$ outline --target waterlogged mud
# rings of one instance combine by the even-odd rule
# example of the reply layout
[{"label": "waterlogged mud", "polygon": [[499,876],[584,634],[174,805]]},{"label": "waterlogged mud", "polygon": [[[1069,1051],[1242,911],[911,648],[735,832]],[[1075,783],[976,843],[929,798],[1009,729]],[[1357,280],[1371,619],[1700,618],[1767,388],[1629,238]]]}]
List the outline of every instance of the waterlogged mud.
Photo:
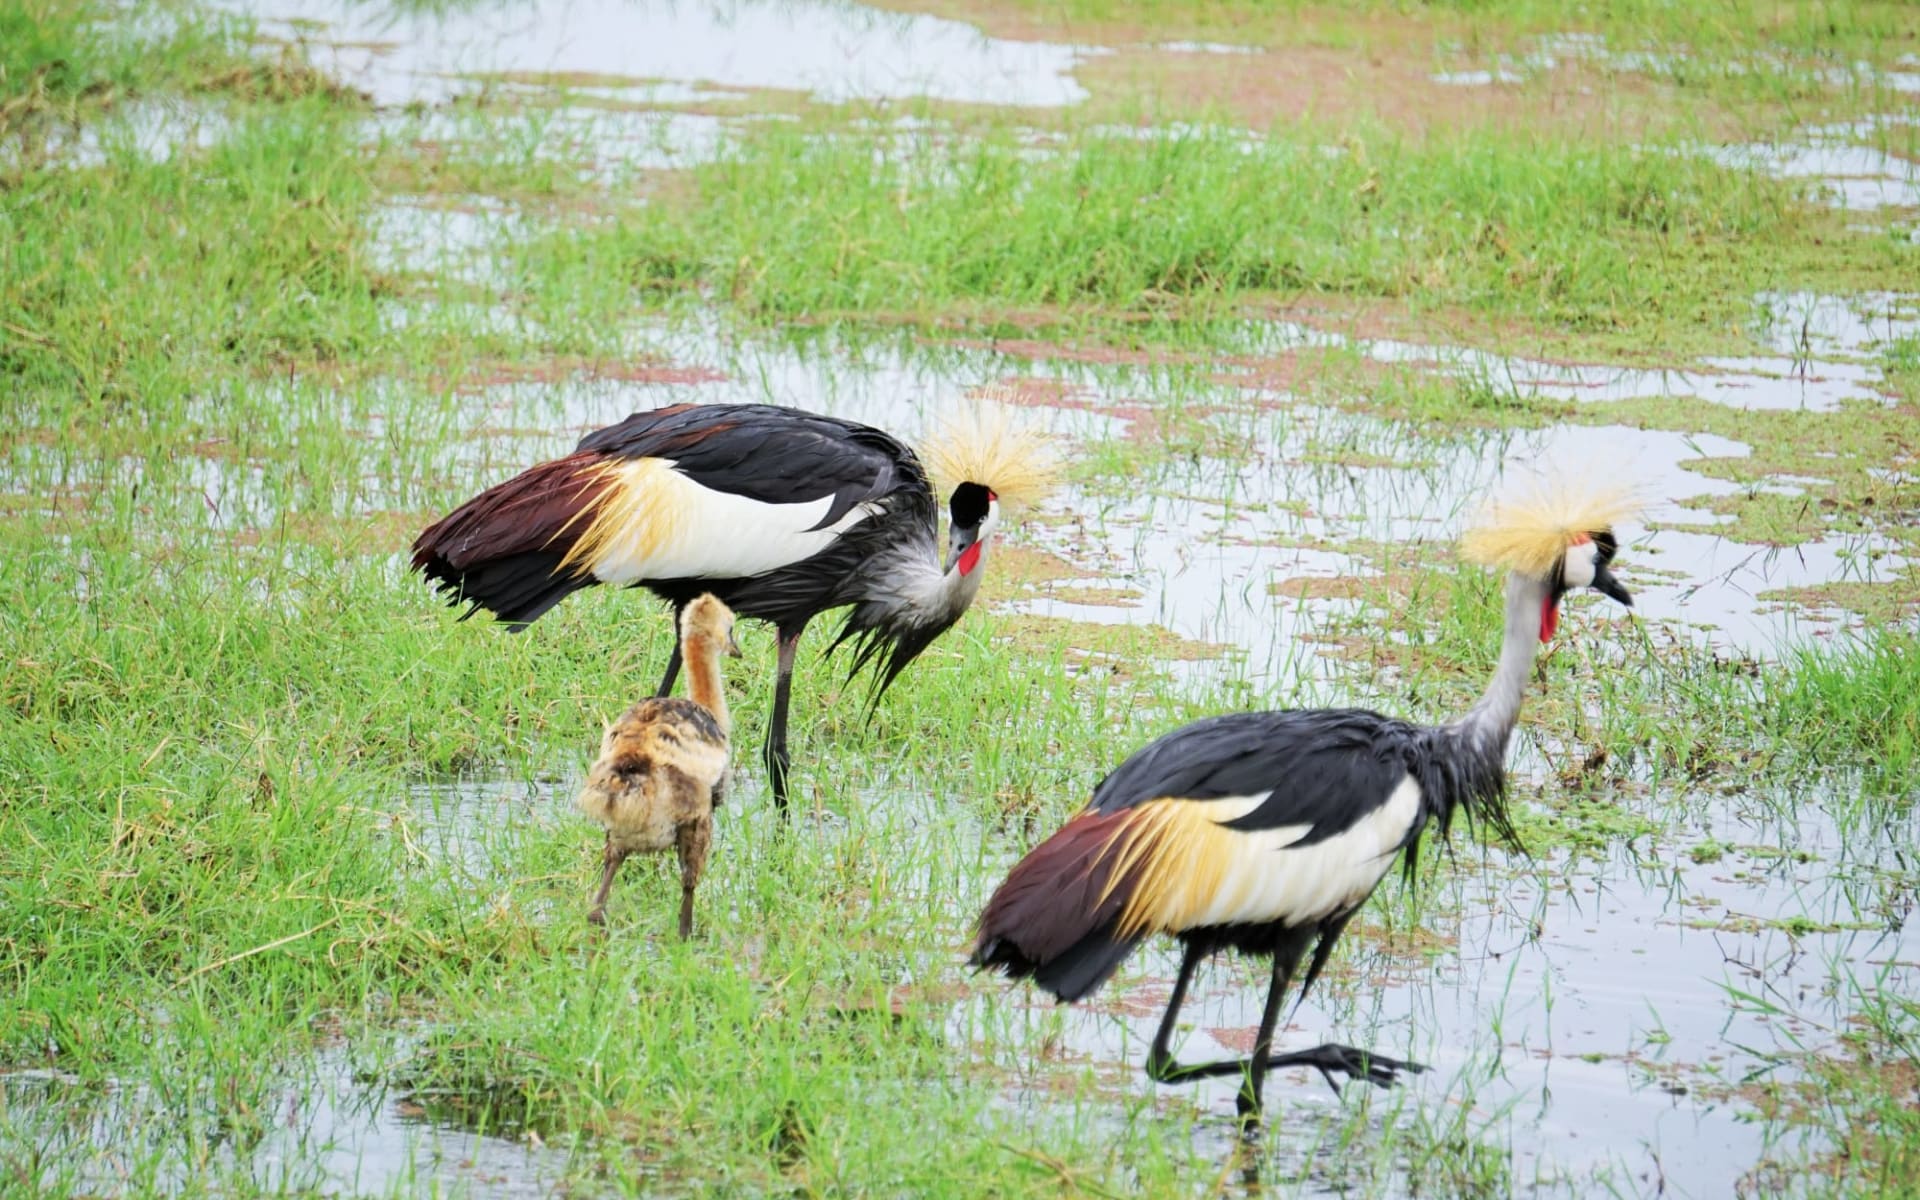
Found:
[{"label": "waterlogged mud", "polygon": [[[960,862],[991,883],[1043,829],[977,820],[973,807],[879,770],[832,781],[832,804],[858,807],[857,823],[818,807],[798,817],[801,835],[825,845],[889,846],[889,890],[938,909],[951,946],[901,962],[892,1002],[935,1012],[960,1069],[1000,1080],[1016,1124],[1034,1128],[1124,1118],[1137,1105],[1191,1141],[1208,1178],[1232,1164],[1286,1193],[1341,1186],[1341,1169],[1366,1175],[1369,1193],[1422,1194],[1423,1146],[1468,1142],[1517,1193],[1580,1196],[1606,1187],[1625,1194],[1723,1196],[1750,1173],[1819,1156],[1815,1138],[1760,1118],[1806,1098],[1814,1063],[1848,1056],[1843,1040],[1865,996],[1852,981],[1868,978],[1899,995],[1920,984],[1920,943],[1910,924],[1920,887],[1902,850],[1919,831],[1913,815],[1856,814],[1837,790],[1699,794],[1671,781],[1617,778],[1554,801],[1613,808],[1642,830],[1571,850],[1536,843],[1531,861],[1483,850],[1470,839],[1426,861],[1414,904],[1396,874],[1354,925],[1317,989],[1282,1025],[1283,1049],[1340,1040],[1428,1066],[1392,1093],[1351,1086],[1338,1096],[1312,1071],[1280,1071],[1267,1083],[1268,1134],[1252,1151],[1238,1141],[1231,1080],[1159,1088],[1139,1071],[1178,965],[1173,944],[1151,942],[1091,1001],[1063,1007],[1027,985],[968,973],[960,960],[978,899],[951,877]],[[1263,966],[1227,957],[1204,967],[1179,1027],[1176,1052],[1190,1061],[1247,1052],[1268,981]],[[499,827],[498,796],[553,802],[510,780],[419,789],[449,845],[486,843]],[[769,807],[752,803],[732,813],[703,899],[724,909],[746,869],[739,846],[773,834]],[[1513,802],[1525,810],[1542,805],[1549,766],[1523,746],[1516,751]],[[496,1185],[532,1180],[557,1157],[494,1141],[486,1154],[528,1156],[499,1168]],[[1344,1168],[1326,1155],[1358,1122],[1384,1152]],[[752,940],[733,951],[752,962]]]},{"label": "waterlogged mud", "polygon": [[[1357,925],[1326,983],[1285,1022],[1283,1049],[1341,1040],[1428,1065],[1395,1096],[1353,1087],[1339,1100],[1313,1071],[1283,1072],[1268,1083],[1269,1134],[1261,1155],[1277,1181],[1301,1182],[1318,1141],[1337,1135],[1342,1113],[1369,1101],[1411,1146],[1426,1134],[1415,1113],[1454,1113],[1468,1136],[1490,1148],[1516,1192],[1545,1195],[1628,1194],[1723,1196],[1754,1166],[1816,1151],[1754,1117],[1800,1087],[1814,1055],[1846,1056],[1841,1041],[1862,998],[1849,981],[1895,971],[1883,986],[1913,987],[1920,947],[1908,925],[1916,883],[1898,849],[1914,835],[1910,818],[1869,839],[1819,818],[1833,796],[1716,799],[1673,795],[1713,837],[1687,855],[1665,845],[1625,842],[1598,859],[1550,856],[1527,872],[1461,870],[1435,863],[1416,927],[1384,914],[1396,885],[1390,883]],[[1038,1121],[1062,1098],[1152,1093],[1139,1068],[1178,966],[1175,949],[1162,944],[1136,957],[1093,1003],[1061,1009],[1026,987],[983,988],[950,1017],[949,1036],[1020,1075],[1012,1097]],[[1267,983],[1260,967],[1216,959],[1185,1011],[1177,1054],[1190,1061],[1246,1053]],[[1198,1102],[1196,1133],[1223,1163],[1234,1155],[1233,1082],[1212,1081],[1168,1092]]]},{"label": "waterlogged mud", "polygon": [[1710,356],[1685,367],[1645,368],[1532,360],[1469,347],[1416,343],[1393,338],[1346,334],[1315,325],[1281,320],[1253,333],[1255,343],[1275,350],[1353,348],[1377,362],[1420,365],[1479,381],[1518,398],[1600,402],[1650,398],[1698,399],[1739,409],[1830,412],[1849,402],[1890,404],[1873,350],[1920,328],[1911,307],[1912,297],[1885,294],[1840,298],[1801,292],[1760,295],[1758,304],[1765,316],[1761,332],[1773,354]]},{"label": "waterlogged mud", "polygon": [[1074,103],[1086,96],[1069,72],[1086,51],[1070,46],[989,38],[962,22],[821,1],[777,4],[634,4],[611,0],[576,0],[535,8],[495,5],[290,4],[282,0],[250,0],[231,7],[257,21],[261,35],[302,45],[314,65],[385,107],[417,101],[435,103],[490,87],[510,89],[559,83],[595,98],[643,103],[682,102],[694,95],[689,86],[791,90],[829,101],[910,98],[1040,107]]},{"label": "waterlogged mud", "polygon": [[161,163],[203,152],[231,132],[231,122],[224,108],[210,103],[154,99],[126,102],[96,121],[76,125],[50,124],[39,138],[0,139],[0,170],[28,168],[44,162],[59,163],[78,169],[96,168],[111,160],[125,158]]},{"label": "waterlogged mud", "polygon": [[[490,389],[491,421],[528,431],[519,462],[564,452],[582,432],[646,408],[678,402],[777,402],[864,420],[917,439],[934,429],[940,414],[985,386],[1018,379],[1022,417],[1057,435],[1074,467],[1067,490],[1016,534],[1107,589],[1090,595],[1079,580],[1049,580],[1011,591],[989,584],[989,599],[1010,611],[1068,619],[1158,624],[1191,641],[1229,646],[1233,660],[1194,669],[1243,674],[1258,688],[1327,675],[1328,664],[1305,645],[1356,611],[1356,600],[1324,590],[1276,600],[1272,586],[1299,577],[1341,578],[1379,573],[1372,546],[1431,543],[1439,557],[1488,496],[1601,463],[1644,498],[1648,509],[1624,556],[1638,603],[1631,619],[1593,605],[1595,620],[1654,620],[1738,653],[1770,655],[1799,635],[1833,630],[1852,619],[1831,606],[1812,612],[1761,595],[1839,580],[1884,581],[1907,564],[1899,544],[1883,533],[1839,535],[1787,549],[1732,541],[1711,532],[1723,520],[1706,506],[1743,488],[1692,469],[1689,464],[1745,456],[1748,447],[1728,438],[1579,421],[1526,430],[1479,430],[1434,437],[1384,419],[1153,369],[1056,361],[979,349],[928,356],[905,346],[823,340],[809,346],[725,338],[712,331],[652,329],[642,339],[651,354],[689,372],[668,382],[584,378]],[[1862,351],[1856,332],[1816,303],[1833,346]],[[517,453],[489,440],[489,458],[509,464]],[[1143,412],[1157,414],[1146,438],[1138,437]],[[1330,338],[1303,327],[1277,336]],[[1399,357],[1405,342],[1378,352]],[[1421,347],[1422,361],[1445,348]]]},{"label": "waterlogged mud", "polygon": [[0,1072],[0,1161],[15,1181],[56,1194],[116,1195],[133,1187],[180,1194],[246,1191],[324,1195],[439,1196],[452,1194],[484,1200],[547,1196],[567,1177],[568,1154],[532,1140],[476,1132],[433,1121],[421,1100],[384,1083],[376,1063],[358,1063],[344,1050],[324,1050],[284,1070],[243,1110],[223,1113],[214,1094],[183,1101],[174,1085],[163,1095],[142,1081],[128,1080],[87,1081],[49,1069]]},{"label": "waterlogged mud", "polygon": [[[990,567],[985,600],[1015,640],[1041,620],[1162,630],[1174,645],[1222,651],[1167,664],[1174,677],[1244,688],[1253,702],[1338,702],[1353,678],[1340,652],[1390,576],[1451,569],[1451,543],[1487,497],[1543,479],[1604,473],[1633,485],[1648,503],[1620,558],[1635,610],[1577,601],[1569,624],[1584,640],[1629,639],[1634,621],[1688,647],[1751,658],[1858,623],[1852,612],[1800,602],[1824,584],[1875,581],[1911,567],[1909,543],[1884,532],[1832,533],[1787,549],[1728,539],[1714,505],[1757,487],[1817,500],[1811,475],[1740,486],[1699,469],[1751,453],[1737,438],[1633,425],[1606,405],[1667,398],[1771,412],[1888,405],[1881,350],[1920,331],[1911,295],[1760,297],[1757,349],[1667,370],[1545,361],[1278,321],[1250,326],[1240,363],[1148,351],[744,337],[717,322],[634,326],[628,370],[564,363],[474,369],[429,432],[366,422],[364,437],[421,443],[423,470],[481,486],[570,447],[584,431],[670,402],[776,402],[868,421],[916,440],[983,386],[1015,382],[1020,416],[1056,435],[1069,465],[1067,487],[1043,509],[1010,521],[1005,569]],[[1421,1147],[1471,1147],[1515,1193],[1724,1195],[1771,1160],[1804,1160],[1826,1149],[1764,1115],[1805,1086],[1812,1056],[1839,1057],[1866,978],[1895,995],[1916,989],[1912,813],[1834,818],[1856,806],[1834,791],[1697,796],[1669,779],[1632,776],[1549,790],[1546,751],[1526,738],[1515,749],[1515,804],[1606,834],[1520,862],[1464,843],[1457,859],[1431,858],[1417,906],[1390,882],[1356,925],[1316,993],[1286,1020],[1283,1047],[1342,1040],[1429,1065],[1398,1092],[1332,1094],[1316,1074],[1283,1072],[1267,1088],[1271,1131],[1251,1163],[1270,1182],[1339,1192],[1369,1170],[1368,1191],[1429,1195]],[[985,37],[961,23],[833,4],[640,6],[581,0],[554,9],[327,7],[245,4],[266,37],[303,43],[316,65],[375,100],[367,135],[453,145],[472,131],[453,98],[567,98],[568,104],[523,120],[530,155],[641,172],[711,157],[729,136],[720,118],[648,106],[698,106],[761,88],[833,100],[915,97],[1037,107],[1081,103],[1085,48]],[[140,1179],[176,1190],[213,1175],[250,1188],[349,1194],[544,1195],[581,1185],[565,1151],[443,1124],[475,1110],[406,1092],[391,1065],[328,1050],[279,1074],[240,1138],[221,1114],[172,1112],[142,1080],[90,1083],[40,1070],[0,1074],[0,1159],[46,1190],[111,1194]],[[1158,1090],[1138,1070],[1178,961],[1168,945],[1149,946],[1090,1004],[1061,1008],[1028,987],[964,974],[960,951],[980,893],[1041,830],[982,823],[987,797],[934,797],[908,779],[812,780],[801,820],[809,836],[834,843],[856,803],[881,832],[849,853],[885,846],[893,887],[923,897],[953,936],[904,968],[898,986],[939,1004],[958,1068],[991,1075],[1022,1124],[1086,1123],[1143,1103],[1212,1165],[1240,1160],[1230,1081]],[[577,871],[583,908],[598,831],[572,812],[565,772],[557,780],[436,783],[373,799],[406,865],[486,919],[573,924],[572,899],[530,904],[519,880]],[[1360,359],[1354,387],[1392,372],[1437,375],[1557,408],[1541,428],[1429,431],[1260,366],[1308,350]],[[503,199],[457,192],[390,203],[373,239],[383,270],[495,288],[494,250],[532,227]],[[235,544],[292,553],[276,529],[321,542],[323,521],[240,446],[182,446],[178,485]],[[1820,182],[1847,209],[1919,205],[1913,163],[1862,144],[1873,131],[1829,125],[1791,145],[1711,149],[1726,162]],[[47,469],[58,444],[22,438],[0,455],[0,510],[55,518],[142,478],[137,462]],[[1264,997],[1265,971],[1228,960],[1207,968],[1180,1032],[1183,1058],[1245,1053]],[[1434,90],[1511,89],[1568,61],[1659,74],[1588,40],[1435,72]],[[118,128],[60,149],[84,165],[117,137],[148,157],[195,152],[220,133],[219,117],[132,108]],[[725,911],[735,848],[774,820],[751,761],[742,764],[702,903]],[[333,506],[374,531],[357,552],[399,555],[414,497],[349,480]],[[1213,45],[1170,45],[1207,72],[1259,56]],[[1383,1151],[1369,1168],[1337,1165],[1355,1130]],[[350,408],[383,410],[380,393],[415,381],[368,380]],[[1141,727],[1116,739],[1112,762],[1160,730]],[[651,686],[658,663],[633,661],[635,695]]]}]

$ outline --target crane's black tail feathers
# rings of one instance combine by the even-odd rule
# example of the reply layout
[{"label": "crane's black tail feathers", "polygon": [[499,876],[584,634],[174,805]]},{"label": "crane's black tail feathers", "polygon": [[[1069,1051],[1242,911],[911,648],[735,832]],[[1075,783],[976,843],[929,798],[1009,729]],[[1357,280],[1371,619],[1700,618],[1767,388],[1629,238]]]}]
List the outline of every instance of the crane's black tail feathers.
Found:
[{"label": "crane's black tail feathers", "polygon": [[461,572],[445,561],[429,559],[419,568],[438,590],[448,595],[450,604],[468,604],[462,620],[485,608],[517,633],[575,591],[594,585],[594,579],[560,571],[561,554],[552,552],[529,552],[479,562]]},{"label": "crane's black tail feathers", "polygon": [[1029,978],[1063,1002],[1077,1001],[1097,991],[1138,945],[1140,938],[1116,938],[1109,927],[1084,936],[1066,950],[1043,963],[1033,962],[1007,939],[984,940],[971,957],[970,966],[997,969],[1014,978]]},{"label": "crane's black tail feathers", "polygon": [[597,504],[609,489],[608,477],[594,472],[598,461],[595,455],[578,453],[538,465],[484,491],[422,532],[413,544],[411,564],[454,603],[486,609],[516,629],[530,623],[569,594],[598,582],[591,572],[561,567]]}]

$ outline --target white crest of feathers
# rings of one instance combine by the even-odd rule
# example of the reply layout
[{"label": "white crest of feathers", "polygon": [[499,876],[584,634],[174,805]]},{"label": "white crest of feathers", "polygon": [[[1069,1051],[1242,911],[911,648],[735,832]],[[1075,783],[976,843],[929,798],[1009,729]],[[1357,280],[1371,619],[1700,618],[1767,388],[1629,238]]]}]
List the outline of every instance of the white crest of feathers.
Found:
[{"label": "white crest of feathers", "polygon": [[997,495],[1004,506],[1037,505],[1058,486],[1059,458],[1049,438],[1042,432],[1019,423],[1012,408],[1010,389],[990,387],[975,394],[942,419],[936,432],[924,441],[922,454],[940,496],[948,495],[962,482],[973,482],[986,487]]},{"label": "white crest of feathers", "polygon": [[1542,489],[1524,496],[1494,502],[1477,524],[1462,536],[1461,552],[1468,560],[1495,567],[1502,567],[1538,578],[1548,577],[1569,546],[1638,514],[1645,505],[1626,487],[1611,487],[1583,491]]}]

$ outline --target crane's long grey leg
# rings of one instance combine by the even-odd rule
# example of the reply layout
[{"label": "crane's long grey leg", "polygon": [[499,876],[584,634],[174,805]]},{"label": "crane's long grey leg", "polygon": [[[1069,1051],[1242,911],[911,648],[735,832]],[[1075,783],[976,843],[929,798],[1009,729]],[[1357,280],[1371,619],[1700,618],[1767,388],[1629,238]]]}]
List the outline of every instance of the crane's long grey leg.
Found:
[{"label": "crane's long grey leg", "polygon": [[1175,990],[1147,1061],[1147,1074],[1157,1082],[1171,1084],[1203,1078],[1240,1075],[1247,1081],[1236,1101],[1242,1120],[1257,1121],[1265,1075],[1274,1067],[1311,1066],[1321,1071],[1332,1087],[1334,1070],[1385,1088],[1395,1083],[1399,1071],[1417,1073],[1425,1067],[1350,1047],[1329,1043],[1309,1050],[1273,1055],[1271,1047],[1281,1001],[1305,947],[1304,941],[1281,947],[1275,956],[1272,977],[1253,1054],[1247,1058],[1192,1064],[1178,1063],[1167,1047],[1177,1007],[1183,1001],[1192,970],[1200,956],[1189,942]]},{"label": "crane's long grey leg", "polygon": [[1147,1057],[1145,1069],[1148,1076],[1158,1082],[1173,1082],[1177,1076],[1169,1072],[1177,1072],[1182,1069],[1174,1059],[1168,1044],[1179,1011],[1184,1001],[1193,973],[1205,953],[1197,943],[1189,942],[1183,944],[1183,955],[1177,978],[1165,1012]]},{"label": "crane's long grey leg", "polygon": [[790,757],[788,752],[787,731],[792,675],[798,642],[804,629],[803,625],[792,629],[781,627],[778,632],[778,668],[773,712],[770,721],[764,755],[777,807],[784,817],[788,809],[788,784]]},{"label": "crane's long grey leg", "polygon": [[655,695],[659,697],[670,696],[683,662],[683,648],[681,644],[681,616],[684,606],[676,603],[673,610],[674,645],[667,663],[662,681]]}]

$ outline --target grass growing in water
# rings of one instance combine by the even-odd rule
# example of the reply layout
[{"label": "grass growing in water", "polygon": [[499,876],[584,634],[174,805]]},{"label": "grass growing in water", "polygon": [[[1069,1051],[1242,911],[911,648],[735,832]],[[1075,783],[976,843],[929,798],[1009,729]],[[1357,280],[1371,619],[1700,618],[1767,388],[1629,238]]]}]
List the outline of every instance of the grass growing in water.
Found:
[{"label": "grass growing in water", "polygon": [[1799,746],[1804,756],[1817,760],[1849,755],[1875,777],[1891,781],[1909,781],[1920,762],[1920,638],[1906,630],[1890,629],[1864,640],[1848,640],[1826,647],[1796,648],[1781,686],[1774,692],[1769,724],[1773,733]]},{"label": "grass growing in water", "polygon": [[[602,720],[652,684],[665,648],[663,614],[636,596],[582,595],[522,638],[450,620],[392,558],[414,528],[482,483],[568,439],[552,405],[447,394],[409,378],[331,389],[320,375],[368,361],[413,367],[490,333],[483,325],[400,323],[366,257],[373,206],[399,173],[335,104],[241,102],[213,147],[155,164],[122,145],[99,167],[24,170],[5,196],[5,378],[22,419],[0,435],[0,657],[0,1066],[53,1068],[101,1091],[145,1086],[192,1112],[191,1128],[129,1177],[127,1192],[181,1191],[168,1162],[222,1179],[216,1145],[257,1146],[274,1093],[247,1079],[336,1035],[387,1047],[366,1069],[399,1085],[465,1096],[558,1139],[588,1133],[578,1184],[644,1191],[664,1168],[695,1189],[1037,1195],[1184,1190],[1220,1176],[1204,1116],[1137,1085],[1137,1047],[1066,1066],[1053,1034],[1073,1018],[959,971],[966,921],[1009,854],[1065,816],[1121,754],[1191,715],[1270,698],[1169,685],[1144,639],[974,613],[907,675],[868,727],[833,673],[805,660],[796,707],[804,817],[786,832],[769,822],[751,761],[722,831],[706,942],[656,945],[669,884],[637,871],[615,893],[617,941],[595,954],[581,923],[596,841],[563,801]],[[1596,250],[1560,285],[1521,271],[1514,301],[1494,294],[1525,255],[1613,234],[1675,251],[1763,238],[1797,210],[1786,190],[1682,166],[1678,199],[1662,190],[1665,160],[1552,159],[1570,181],[1529,180],[1522,145],[1324,155],[1287,141],[1243,151],[1221,133],[1160,145],[1103,136],[1035,165],[1012,135],[956,150],[808,146],[775,136],[701,175],[717,217],[668,204],[608,243],[555,237],[526,257],[540,312],[595,317],[610,338],[637,282],[700,281],[776,318],[830,303],[860,313],[1000,298],[1141,314],[1205,309],[1267,286],[1427,296],[1509,310],[1544,298],[1600,321],[1612,250]],[[1469,1193],[1507,1181],[1499,1134],[1421,1115],[1424,1098],[1341,1107],[1297,1172],[1313,1181],[1328,1157],[1363,1191],[1393,1191],[1409,1157],[1427,1186]],[[1485,677],[1496,631],[1490,579],[1436,571],[1387,632],[1417,635],[1407,671],[1354,685],[1367,701],[1417,717],[1451,714]],[[1624,751],[1661,719],[1694,731],[1735,692],[1710,678],[1691,694],[1568,652],[1528,700],[1542,727]],[[415,785],[453,769],[510,776],[527,801],[473,811],[469,858],[435,851]],[[748,631],[750,661],[734,683],[747,747],[766,708],[767,637]],[[1164,452],[1133,444],[1092,498],[1112,502]],[[784,233],[779,203],[844,188],[854,225],[815,203]],[[1483,389],[1409,403],[1425,421],[1495,403]],[[542,438],[459,441],[494,420],[542,426]],[[774,180],[788,156],[794,190],[723,198],[720,185]],[[1304,235],[1261,208],[1291,171],[1311,185],[1282,197]],[[35,1175],[32,1157],[7,1159],[29,1181],[78,1190],[97,1178]],[[1816,730],[1866,720],[1825,696]],[[457,186],[481,188],[504,171],[478,155]],[[632,246],[609,265],[566,259],[570,250]],[[1182,447],[1209,448],[1203,421],[1179,420]],[[395,1026],[433,1025],[411,1049],[389,1045]],[[272,1190],[241,1172],[226,1191]],[[1355,992],[1326,981],[1344,1016]]]},{"label": "grass growing in water", "polygon": [[964,314],[983,303],[1148,318],[1141,336],[1178,337],[1189,320],[1227,313],[1246,296],[1324,292],[1481,309],[1504,317],[1627,337],[1675,327],[1729,331],[1747,316],[1747,293],[1775,277],[1783,243],[1794,243],[1807,208],[1798,188],[1686,156],[1619,147],[1548,144],[1497,134],[1419,144],[1382,135],[1329,149],[1305,134],[1254,141],[1224,128],[1144,137],[1080,132],[1057,147],[1032,147],[1009,131],[953,144],[921,138],[886,144],[775,129],[756,133],[734,152],[691,171],[691,187],[595,229],[562,231],[516,250],[518,276],[529,289],[596,306],[696,286],[768,320],[831,314]]}]

